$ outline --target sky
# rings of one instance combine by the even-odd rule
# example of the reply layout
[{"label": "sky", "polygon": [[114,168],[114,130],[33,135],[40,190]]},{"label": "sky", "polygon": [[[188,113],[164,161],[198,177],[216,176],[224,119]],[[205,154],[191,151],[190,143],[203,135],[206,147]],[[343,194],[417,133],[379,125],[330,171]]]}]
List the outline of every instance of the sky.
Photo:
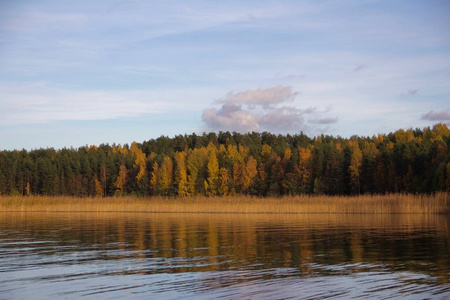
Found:
[{"label": "sky", "polygon": [[450,1],[368,1],[267,1],[261,0],[233,1],[0,1],[0,150],[75,147],[102,144],[140,142],[163,135],[171,137],[181,134],[227,131],[247,132],[251,131],[293,134],[303,132],[311,136],[323,134],[346,137],[354,135],[369,136],[404,129],[431,126],[439,122],[450,124]]}]

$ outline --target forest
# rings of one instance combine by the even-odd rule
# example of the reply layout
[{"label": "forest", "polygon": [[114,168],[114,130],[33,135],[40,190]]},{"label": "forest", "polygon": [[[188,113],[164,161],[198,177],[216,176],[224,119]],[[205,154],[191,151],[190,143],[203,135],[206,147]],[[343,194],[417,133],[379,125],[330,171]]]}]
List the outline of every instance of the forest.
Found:
[{"label": "forest", "polygon": [[450,131],[447,125],[439,123],[431,128],[400,130],[387,134],[380,134],[369,137],[354,136],[347,138],[324,135],[309,137],[302,133],[291,135],[277,135],[266,132],[241,134],[227,132],[181,135],[171,138],[163,136],[140,143],[133,142],[129,145],[105,144],[75,148],[0,151],[0,195],[60,195],[82,197],[133,196],[219,196],[236,195],[275,196],[309,194],[332,195],[346,195],[404,193],[426,194],[450,190]]}]

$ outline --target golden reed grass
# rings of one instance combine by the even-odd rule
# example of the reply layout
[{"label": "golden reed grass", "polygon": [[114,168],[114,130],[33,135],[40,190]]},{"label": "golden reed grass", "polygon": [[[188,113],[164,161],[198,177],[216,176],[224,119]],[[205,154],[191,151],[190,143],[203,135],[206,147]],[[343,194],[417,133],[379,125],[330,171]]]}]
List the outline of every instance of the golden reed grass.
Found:
[{"label": "golden reed grass", "polygon": [[36,196],[26,197],[0,196],[0,212],[15,211],[56,212],[118,212],[179,213],[284,213],[294,214],[317,213],[373,214],[394,213],[425,214],[449,214],[450,208],[447,192],[427,195],[398,194],[380,195],[340,196],[290,196],[278,198],[273,197],[261,198],[247,196],[219,197],[194,197],[190,198],[170,197],[125,197],[91,198],[61,197]]}]

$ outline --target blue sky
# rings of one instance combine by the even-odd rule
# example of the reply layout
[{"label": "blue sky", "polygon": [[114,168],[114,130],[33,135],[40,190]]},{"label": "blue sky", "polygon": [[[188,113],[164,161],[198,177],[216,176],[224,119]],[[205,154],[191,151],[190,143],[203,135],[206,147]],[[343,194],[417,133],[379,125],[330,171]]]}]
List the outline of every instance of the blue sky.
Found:
[{"label": "blue sky", "polygon": [[297,133],[302,131],[312,136],[322,133],[347,137],[356,134],[369,136],[405,128],[430,126],[438,122],[450,123],[450,1],[261,1],[0,1],[0,149],[31,149],[43,147],[79,147],[87,144],[139,142],[161,136],[224,130],[247,131],[270,131],[276,133]]}]

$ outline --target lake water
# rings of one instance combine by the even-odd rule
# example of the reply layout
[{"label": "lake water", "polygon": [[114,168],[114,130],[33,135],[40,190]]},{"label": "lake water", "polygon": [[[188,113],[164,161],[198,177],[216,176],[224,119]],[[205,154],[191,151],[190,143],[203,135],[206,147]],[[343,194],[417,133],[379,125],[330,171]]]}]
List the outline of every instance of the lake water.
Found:
[{"label": "lake water", "polygon": [[418,299],[430,298],[443,299],[450,298],[450,219],[444,216],[396,215],[267,215],[95,213],[0,213],[0,299],[168,299],[254,299],[395,298]]}]

